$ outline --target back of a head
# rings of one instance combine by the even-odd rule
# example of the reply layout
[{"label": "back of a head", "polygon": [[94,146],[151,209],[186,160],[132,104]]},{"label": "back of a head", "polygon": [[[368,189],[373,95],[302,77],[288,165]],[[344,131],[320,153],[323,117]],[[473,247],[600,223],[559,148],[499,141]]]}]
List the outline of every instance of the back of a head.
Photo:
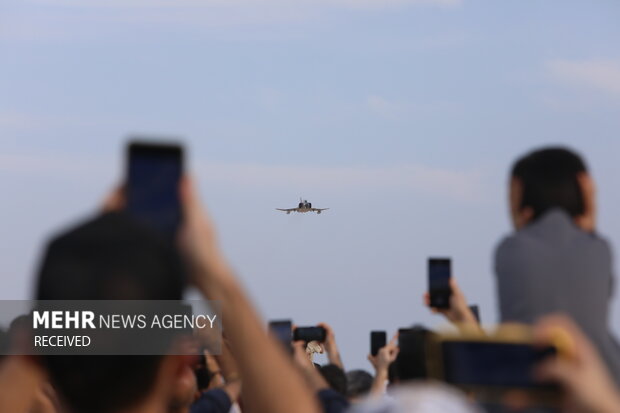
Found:
[{"label": "back of a head", "polygon": [[[122,213],[107,213],[87,222],[55,238],[48,244],[38,276],[37,300],[177,300],[182,298],[184,283],[180,261],[174,247],[156,233]],[[133,406],[147,396],[152,387],[163,356],[87,356],[44,356],[43,361],[56,388],[72,413],[110,413]]]},{"label": "back of a head", "polygon": [[175,300],[181,297],[185,286],[179,258],[176,249],[158,233],[122,213],[107,213],[86,222],[52,240],[47,246],[38,276],[37,299],[42,300]]},{"label": "back of a head", "polygon": [[329,384],[330,388],[341,394],[345,397],[347,390],[347,377],[342,369],[338,366],[334,364],[327,364],[319,368],[319,371],[323,377],[327,382]]},{"label": "back of a head", "polygon": [[0,329],[0,364],[7,353],[9,349],[9,337],[8,332],[6,332],[1,326]]},{"label": "back of a head", "polygon": [[373,380],[373,376],[365,370],[353,370],[346,373],[347,385],[347,391],[346,396],[349,398],[356,398],[364,396],[369,393],[372,386]]},{"label": "back of a head", "polygon": [[537,219],[552,208],[560,208],[573,217],[581,215],[585,212],[583,196],[578,180],[578,174],[587,172],[586,165],[579,155],[567,148],[547,148],[533,151],[516,161],[512,169],[511,176],[519,180],[522,186],[522,194],[520,208],[528,207],[532,209],[533,219]]}]

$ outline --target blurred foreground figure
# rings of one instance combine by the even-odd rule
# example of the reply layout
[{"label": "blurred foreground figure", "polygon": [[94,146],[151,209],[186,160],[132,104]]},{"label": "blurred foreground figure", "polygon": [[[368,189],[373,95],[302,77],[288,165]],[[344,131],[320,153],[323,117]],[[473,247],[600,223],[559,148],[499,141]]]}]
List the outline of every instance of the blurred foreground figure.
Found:
[{"label": "blurred foreground figure", "polygon": [[[37,298],[63,300],[127,299],[138,300],[180,300],[186,283],[181,268],[189,268],[189,280],[205,298],[220,300],[223,310],[223,320],[232,355],[238,363],[240,376],[244,383],[243,398],[253,412],[286,413],[318,413],[320,408],[315,395],[304,383],[302,376],[275,340],[267,334],[259,317],[220,251],[214,230],[189,182],[185,180],[180,188],[184,221],[180,229],[178,249],[153,232],[122,213],[123,197],[120,193],[110,197],[106,205],[107,212],[55,238],[48,246],[39,274]],[[159,355],[155,356],[47,356],[42,359],[67,413],[167,413],[186,409],[190,393],[194,392],[195,384],[188,368],[189,358],[184,356]],[[203,396],[199,399],[200,409],[190,411],[205,413],[228,412],[231,404],[230,392],[225,391],[215,401]]]},{"label": "blurred foreground figure", "polygon": [[[174,249],[147,228],[121,213],[106,213],[62,234],[49,243],[39,272],[37,296],[38,300],[153,300],[157,299],[180,300],[185,284],[181,274],[180,260]],[[153,409],[161,403],[167,403],[167,389],[174,387],[176,371],[183,371],[178,358],[159,356],[83,356],[42,356],[43,363],[59,393],[61,400],[70,412],[108,413],[122,410],[141,402]]]},{"label": "blurred foreground figure", "polygon": [[512,169],[510,187],[510,206],[513,223],[516,231],[501,242],[496,251],[495,262],[501,317],[501,322],[515,322],[532,323],[545,314],[554,313],[564,313],[571,317],[594,343],[608,366],[617,383],[620,383],[620,347],[608,330],[609,310],[613,282],[611,249],[607,242],[595,233],[596,212],[594,183],[583,161],[577,154],[563,148],[550,148],[532,152],[518,160]]},{"label": "blurred foreground figure", "polygon": [[564,356],[559,356],[547,359],[538,367],[536,374],[539,380],[556,382],[564,388],[564,403],[561,411],[568,413],[609,413],[620,412],[620,391],[609,374],[608,370],[590,340],[584,335],[573,321],[562,315],[550,315],[542,318],[535,327],[534,335],[537,342],[542,345],[554,342],[564,348]]},{"label": "blurred foreground figure", "polygon": [[467,400],[465,395],[453,388],[437,383],[427,384],[416,384],[404,385],[390,392],[389,397],[379,398],[372,398],[355,405],[350,409],[350,413],[469,413],[483,413],[478,408]]},{"label": "blurred foreground figure", "polygon": [[26,357],[20,356],[8,356],[0,360],[0,412],[23,413],[58,413],[57,407],[54,402],[54,391],[49,385],[46,380],[46,376],[41,368],[32,360]]},{"label": "blurred foreground figure", "polygon": [[[22,355],[30,345],[30,338],[28,330],[30,323],[30,317],[23,315],[14,319],[11,323],[9,333],[0,332],[0,412],[25,413],[59,413],[59,409],[54,390],[50,384],[46,374],[34,357]],[[7,351],[11,355],[3,356]]]}]

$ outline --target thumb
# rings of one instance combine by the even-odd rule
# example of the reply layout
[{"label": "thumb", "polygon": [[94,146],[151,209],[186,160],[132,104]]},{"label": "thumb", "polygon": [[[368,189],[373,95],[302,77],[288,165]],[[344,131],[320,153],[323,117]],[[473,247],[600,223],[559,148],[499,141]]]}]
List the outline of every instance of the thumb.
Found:
[{"label": "thumb", "polygon": [[125,190],[124,186],[119,186],[106,196],[106,198],[104,199],[102,208],[104,212],[118,211],[124,208],[126,203]]},{"label": "thumb", "polygon": [[191,180],[188,176],[183,176],[180,181],[179,186],[179,194],[184,214],[186,219],[190,219],[198,215],[200,210],[200,203],[197,196],[196,191],[193,184]]},{"label": "thumb", "polygon": [[558,358],[553,358],[541,362],[536,368],[534,372],[536,379],[542,382],[558,382],[564,384],[569,384],[577,373],[570,363]]}]

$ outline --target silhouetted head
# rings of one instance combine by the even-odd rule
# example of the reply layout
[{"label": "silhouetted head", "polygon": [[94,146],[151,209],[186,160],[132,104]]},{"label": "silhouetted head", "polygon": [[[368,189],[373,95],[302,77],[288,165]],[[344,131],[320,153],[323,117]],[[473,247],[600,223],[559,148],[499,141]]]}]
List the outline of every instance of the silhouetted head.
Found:
[{"label": "silhouetted head", "polygon": [[[107,213],[86,222],[54,238],[47,246],[38,275],[36,299],[42,300],[181,300],[185,284],[179,258],[175,248],[158,234],[122,213]],[[137,405],[148,396],[155,383],[165,356],[44,356],[43,362],[63,401],[72,413],[111,413]]]},{"label": "silhouetted head", "polygon": [[347,378],[343,370],[338,366],[334,364],[327,364],[319,368],[319,371],[323,377],[327,382],[329,384],[330,388],[346,397],[347,385]]},{"label": "silhouetted head", "polygon": [[346,373],[347,383],[347,390],[346,395],[349,400],[357,399],[365,396],[369,393],[372,386],[373,380],[373,376],[365,370],[353,370]]},{"label": "silhouetted head", "polygon": [[539,218],[551,209],[558,208],[566,212],[583,228],[587,230],[593,230],[595,209],[594,204],[594,185],[588,173],[585,163],[579,155],[569,149],[561,148],[546,148],[531,152],[517,160],[513,166],[511,173],[510,194],[510,207],[514,226],[518,229]]}]

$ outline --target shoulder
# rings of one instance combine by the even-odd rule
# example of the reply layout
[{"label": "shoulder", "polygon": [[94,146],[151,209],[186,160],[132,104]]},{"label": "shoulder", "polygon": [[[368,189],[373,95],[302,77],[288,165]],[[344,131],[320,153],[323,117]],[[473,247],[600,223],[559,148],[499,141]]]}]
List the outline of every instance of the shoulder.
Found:
[{"label": "shoulder", "polygon": [[540,270],[541,265],[544,265],[547,259],[547,249],[543,242],[525,229],[522,229],[504,237],[497,245],[494,253],[493,270],[498,281],[500,282],[505,281],[512,285],[515,279],[519,279],[521,283],[528,279],[532,279]]},{"label": "shoulder", "polygon": [[508,235],[502,238],[495,248],[495,258],[496,264],[500,261],[511,258],[517,255],[527,254],[531,251],[536,249],[536,242],[534,238],[528,236],[527,232],[525,230],[521,230]]},{"label": "shoulder", "polygon": [[582,237],[583,241],[583,244],[588,245],[590,249],[601,255],[605,258],[611,260],[613,255],[611,245],[607,238],[597,233],[586,233],[584,232]]}]

